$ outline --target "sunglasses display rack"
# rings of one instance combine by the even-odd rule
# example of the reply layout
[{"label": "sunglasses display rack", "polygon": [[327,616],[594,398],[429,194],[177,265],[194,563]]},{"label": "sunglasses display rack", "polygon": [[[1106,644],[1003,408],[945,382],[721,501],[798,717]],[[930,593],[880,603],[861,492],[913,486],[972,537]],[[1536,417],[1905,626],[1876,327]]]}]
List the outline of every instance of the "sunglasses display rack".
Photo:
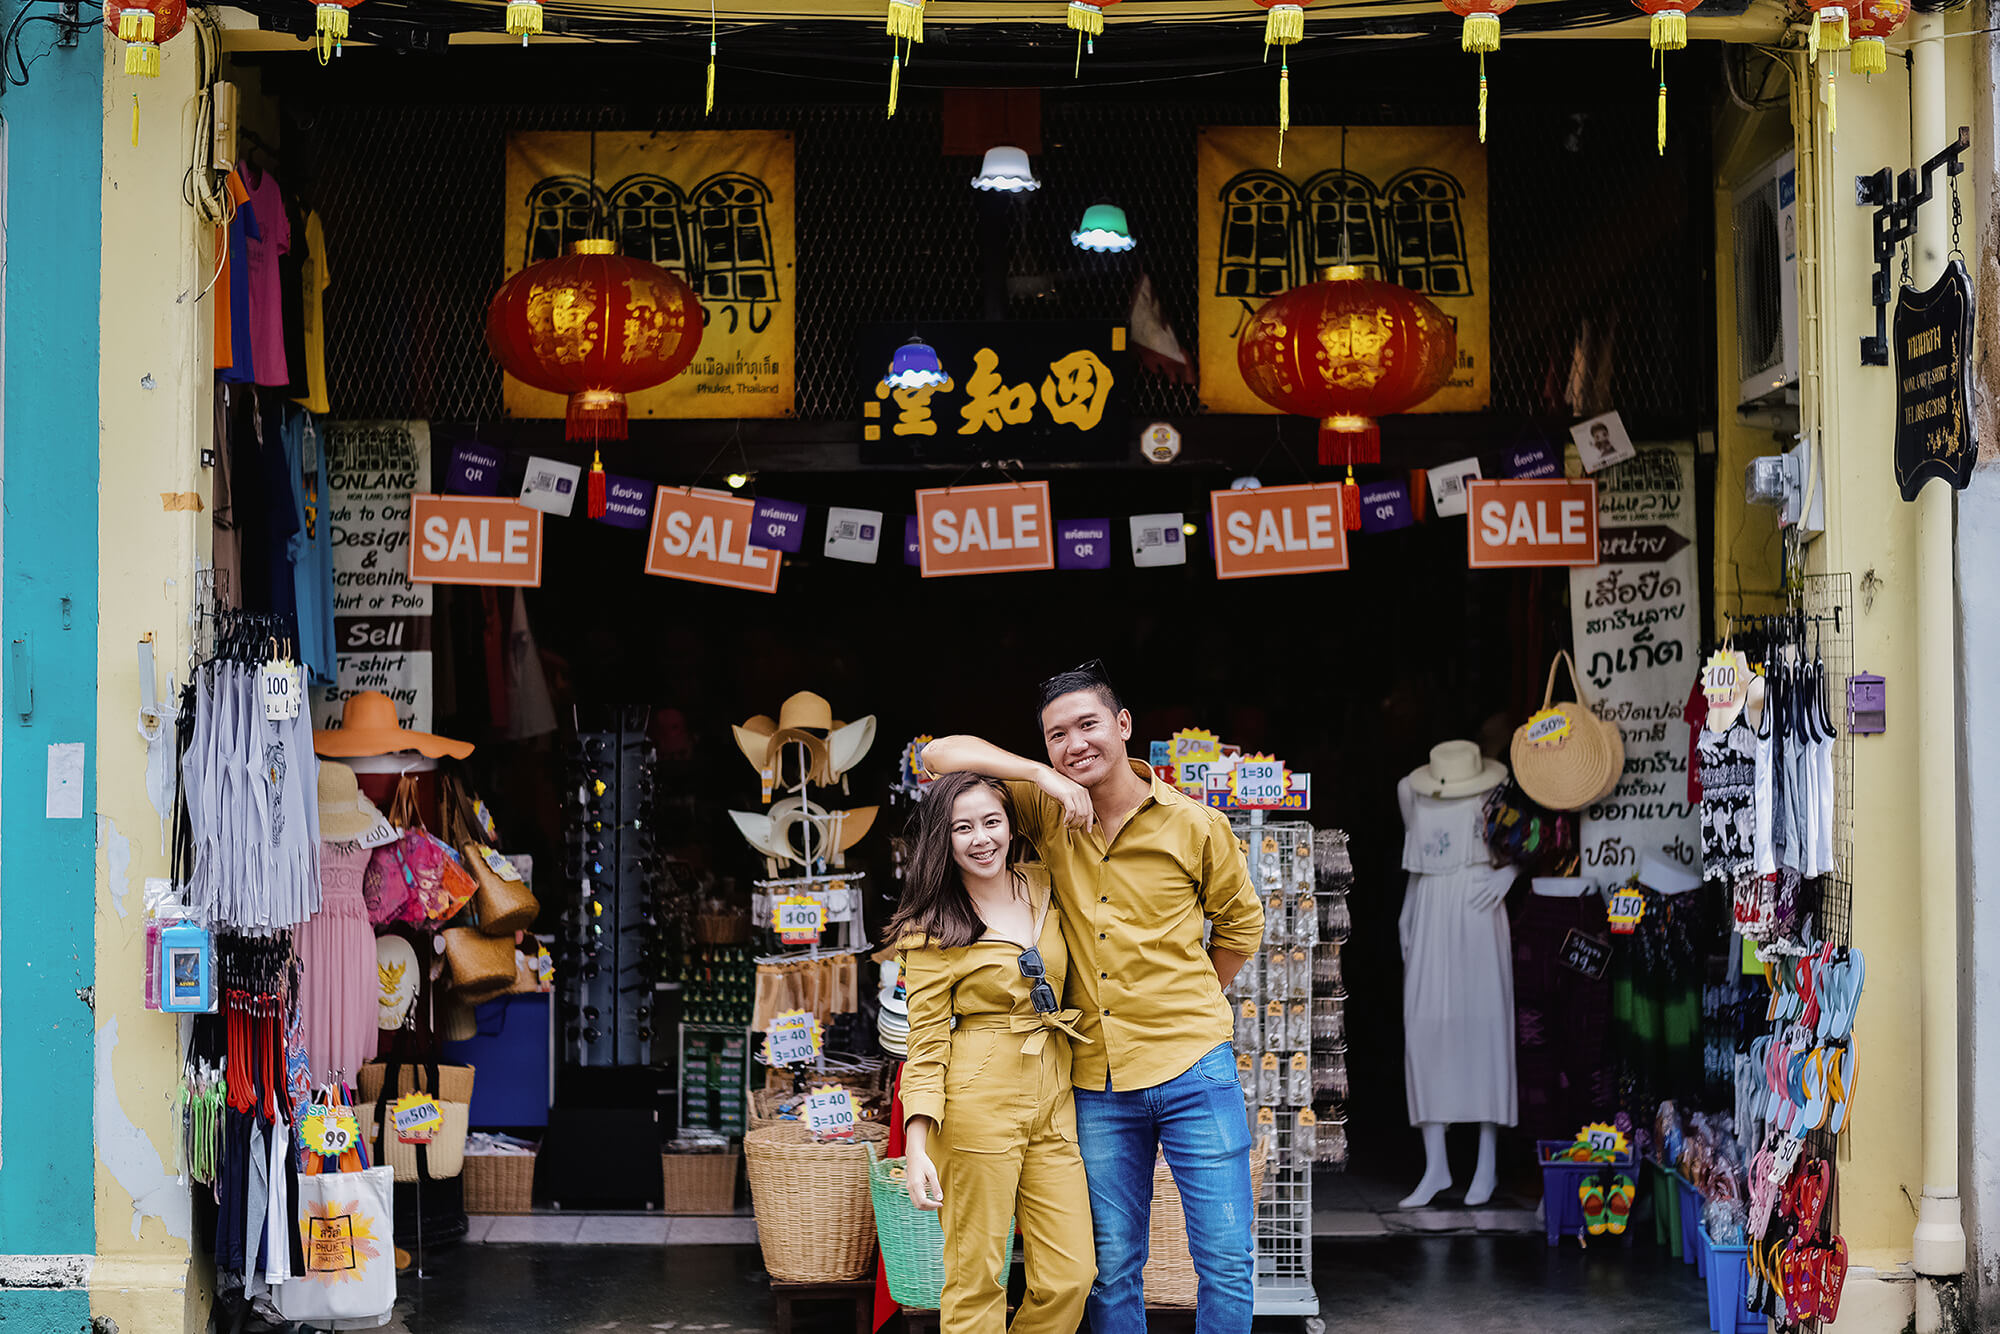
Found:
[{"label": "sunglasses display rack", "polygon": [[1319,945],[1312,962],[1313,1079],[1316,1125],[1316,1160],[1322,1165],[1343,1170],[1347,1163],[1346,1105],[1350,1096],[1345,1016],[1347,994],[1342,973],[1341,952],[1352,931],[1348,897],[1355,878],[1345,831],[1321,829],[1313,837],[1314,903]]},{"label": "sunglasses display rack", "polygon": [[1269,1143],[1264,1185],[1257,1206],[1256,1315],[1317,1314],[1319,1307],[1312,1285],[1312,1173],[1322,1129],[1314,1109],[1315,961],[1321,950],[1321,917],[1316,896],[1314,828],[1303,821],[1262,821],[1253,816],[1235,816],[1231,820],[1266,911],[1263,950],[1243,967],[1226,991],[1237,1017],[1233,1045],[1253,1137]]},{"label": "sunglasses display rack", "polygon": [[567,1059],[581,1066],[645,1066],[672,1055],[672,1048],[660,1039],[658,980],[668,942],[664,932],[667,883],[655,850],[652,828],[655,753],[645,731],[645,711],[633,710],[613,728],[579,732],[571,744],[565,777],[566,875],[572,889],[557,950],[558,1007]]}]

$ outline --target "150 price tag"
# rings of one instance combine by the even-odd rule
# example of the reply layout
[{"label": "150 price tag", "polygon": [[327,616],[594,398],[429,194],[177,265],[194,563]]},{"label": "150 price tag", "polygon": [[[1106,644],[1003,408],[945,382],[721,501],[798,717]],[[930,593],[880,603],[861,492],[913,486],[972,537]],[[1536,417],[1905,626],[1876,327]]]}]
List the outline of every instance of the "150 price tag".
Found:
[{"label": "150 price tag", "polygon": [[845,1088],[836,1086],[819,1086],[808,1091],[806,1102],[806,1120],[809,1131],[817,1138],[833,1140],[852,1139],[855,1133],[856,1118],[849,1093]]},{"label": "150 price tag", "polygon": [[1632,934],[1645,914],[1646,902],[1642,894],[1632,890],[1626,890],[1612,894],[1608,901],[1608,921],[1610,930],[1615,934]]}]

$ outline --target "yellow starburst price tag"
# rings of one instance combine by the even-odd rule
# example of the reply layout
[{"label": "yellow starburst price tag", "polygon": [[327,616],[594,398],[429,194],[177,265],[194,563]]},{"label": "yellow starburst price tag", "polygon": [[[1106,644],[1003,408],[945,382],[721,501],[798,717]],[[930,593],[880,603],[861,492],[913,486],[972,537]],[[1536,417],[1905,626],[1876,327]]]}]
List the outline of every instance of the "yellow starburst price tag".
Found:
[{"label": "yellow starburst price tag", "polygon": [[[1237,806],[1249,808],[1281,806],[1289,788],[1289,773],[1283,763],[1271,755],[1245,755],[1232,767],[1230,778],[1232,799]],[[1278,850],[1273,839],[1270,851],[1274,853]]]},{"label": "yellow starburst price tag", "polygon": [[443,1124],[442,1110],[435,1098],[427,1094],[412,1094],[396,1099],[390,1106],[391,1125],[399,1142],[411,1144],[428,1144]]},{"label": "yellow starburst price tag", "polygon": [[323,1157],[339,1157],[355,1146],[359,1139],[358,1121],[351,1107],[311,1104],[301,1125],[300,1136],[308,1151]]},{"label": "yellow starburst price tag", "polygon": [[771,1066],[787,1066],[809,1064],[818,1058],[821,1040],[819,1023],[811,1013],[796,1009],[781,1012],[774,1017],[765,1035],[763,1060]]},{"label": "yellow starburst price tag", "polygon": [[1183,729],[1172,734],[1172,758],[1175,763],[1190,762],[1215,762],[1221,760],[1221,744],[1218,734],[1202,729]]},{"label": "yellow starburst price tag", "polygon": [[1525,731],[1527,743],[1534,748],[1545,748],[1553,746],[1567,738],[1571,731],[1571,722],[1566,713],[1556,707],[1537,711],[1528,719]]},{"label": "yellow starburst price tag", "polygon": [[773,927],[783,944],[794,945],[815,943],[820,939],[825,923],[825,905],[818,900],[806,895],[792,895],[778,900],[773,906]]}]

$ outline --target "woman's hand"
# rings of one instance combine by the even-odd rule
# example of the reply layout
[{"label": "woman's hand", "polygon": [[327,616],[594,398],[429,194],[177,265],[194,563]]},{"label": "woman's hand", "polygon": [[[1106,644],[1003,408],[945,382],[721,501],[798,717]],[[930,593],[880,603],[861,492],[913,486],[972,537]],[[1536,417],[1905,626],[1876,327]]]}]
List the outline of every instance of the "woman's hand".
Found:
[{"label": "woman's hand", "polygon": [[1086,829],[1095,821],[1094,809],[1088,790],[1046,765],[1039,765],[1036,770],[1034,781],[1037,787],[1063,807],[1065,828]]},{"label": "woman's hand", "polygon": [[920,1210],[936,1211],[941,1208],[943,1196],[941,1184],[934,1164],[922,1149],[908,1148],[905,1157],[905,1182],[912,1204]]}]

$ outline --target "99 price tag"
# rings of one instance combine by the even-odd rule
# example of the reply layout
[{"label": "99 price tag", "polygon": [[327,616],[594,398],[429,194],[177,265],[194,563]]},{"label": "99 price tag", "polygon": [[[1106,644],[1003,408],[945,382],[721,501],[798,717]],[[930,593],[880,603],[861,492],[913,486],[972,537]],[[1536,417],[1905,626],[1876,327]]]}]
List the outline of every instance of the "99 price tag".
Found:
[{"label": "99 price tag", "polygon": [[808,1091],[806,1102],[806,1120],[809,1131],[817,1138],[829,1140],[851,1140],[855,1133],[856,1118],[849,1093],[845,1088],[836,1086],[819,1086]]},{"label": "99 price tag", "polygon": [[300,1131],[308,1152],[324,1157],[339,1157],[355,1146],[359,1138],[358,1124],[353,1109],[343,1106],[330,1107],[313,1103],[309,1106]]}]

